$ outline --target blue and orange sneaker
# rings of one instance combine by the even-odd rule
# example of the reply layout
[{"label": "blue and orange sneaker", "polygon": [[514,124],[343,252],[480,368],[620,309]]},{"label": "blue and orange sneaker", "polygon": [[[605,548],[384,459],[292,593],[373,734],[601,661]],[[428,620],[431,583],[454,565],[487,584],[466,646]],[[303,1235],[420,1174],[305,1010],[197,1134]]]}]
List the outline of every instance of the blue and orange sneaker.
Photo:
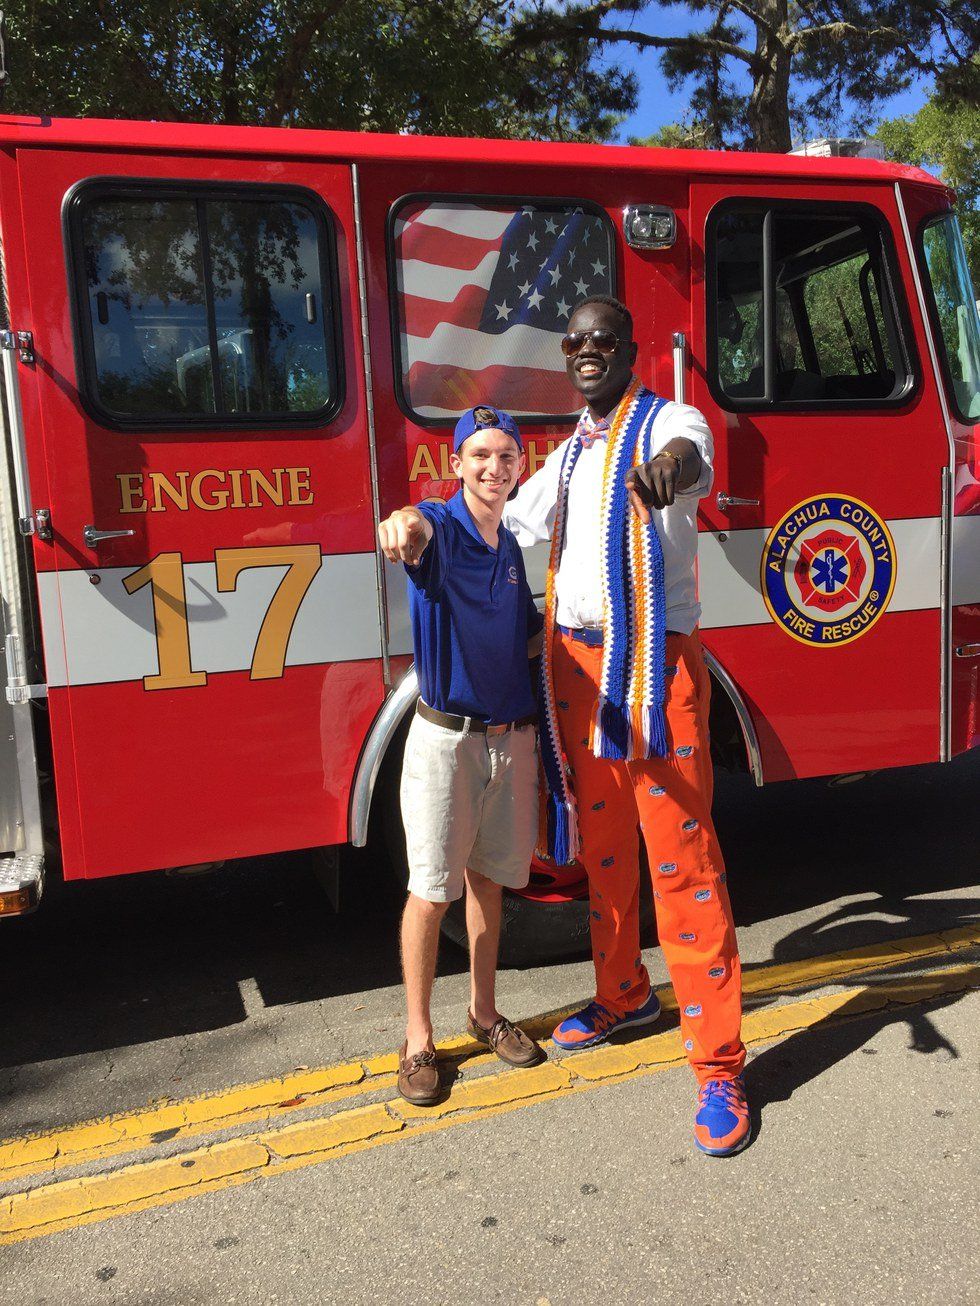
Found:
[{"label": "blue and orange sneaker", "polygon": [[652,988],[647,999],[637,1007],[617,1016],[596,1000],[560,1023],[551,1036],[555,1044],[565,1050],[576,1050],[592,1046],[605,1040],[610,1033],[620,1029],[654,1023],[660,1014],[660,1002]]},{"label": "blue and orange sneaker", "polygon": [[734,1155],[749,1144],[751,1136],[751,1125],[742,1076],[732,1078],[715,1078],[708,1080],[700,1086],[694,1134],[696,1146],[707,1155],[720,1157]]}]

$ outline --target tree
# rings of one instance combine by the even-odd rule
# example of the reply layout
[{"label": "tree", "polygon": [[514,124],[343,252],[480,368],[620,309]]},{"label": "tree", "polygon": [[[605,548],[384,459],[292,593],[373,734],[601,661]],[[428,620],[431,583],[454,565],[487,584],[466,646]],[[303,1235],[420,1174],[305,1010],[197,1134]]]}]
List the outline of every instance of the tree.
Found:
[{"label": "tree", "polygon": [[[561,34],[573,34],[612,48],[622,44],[660,51],[666,75],[673,82],[692,80],[695,88],[689,129],[712,140],[759,150],[788,151],[795,131],[811,123],[832,124],[847,116],[858,129],[867,125],[880,101],[906,87],[914,76],[928,74],[936,78],[944,97],[980,105],[980,77],[970,60],[980,47],[980,19],[975,0],[922,0],[910,6],[906,0],[574,0],[560,9],[544,0],[538,0],[535,11],[518,22],[518,38],[529,44],[546,43]],[[682,7],[707,19],[705,27],[686,36],[663,36],[606,24],[624,18],[628,21],[653,6],[665,9]],[[739,65],[750,75],[751,91],[740,97],[724,74]],[[801,99],[798,88],[812,82],[813,91]]]},{"label": "tree", "polygon": [[980,285],[980,109],[963,103],[955,103],[935,94],[916,114],[883,122],[876,132],[876,138],[882,143],[889,158],[938,171],[942,179],[957,190],[960,209],[960,221],[975,285]]},{"label": "tree", "polygon": [[597,140],[606,139],[636,101],[636,79],[616,68],[593,74],[597,45],[578,33],[562,33],[541,47],[516,46],[511,34],[522,0],[444,0],[438,5],[421,0],[191,0],[178,6],[159,0],[15,0],[7,6],[11,82],[3,108],[20,113],[125,117],[383,131]]}]

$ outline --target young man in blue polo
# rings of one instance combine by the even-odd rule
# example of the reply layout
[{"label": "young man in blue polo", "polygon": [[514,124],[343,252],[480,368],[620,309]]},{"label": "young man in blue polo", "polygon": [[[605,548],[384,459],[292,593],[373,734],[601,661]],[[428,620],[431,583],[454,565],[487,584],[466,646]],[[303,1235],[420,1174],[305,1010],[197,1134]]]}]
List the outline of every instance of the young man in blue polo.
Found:
[{"label": "young man in blue polo", "polygon": [[497,1011],[495,985],[503,890],[527,885],[538,820],[536,713],[528,662],[542,625],[527,583],[521,551],[512,533],[501,525],[502,511],[526,464],[519,428],[510,415],[486,404],[467,411],[456,424],[451,465],[462,487],[448,502],[428,502],[396,511],[378,526],[384,556],[404,563],[410,580],[410,609],[420,696],[406,746],[400,794],[410,874],[401,934],[402,959],[407,1005],[406,1041],[401,1049],[398,1082],[400,1095],[418,1105],[434,1104],[441,1096],[430,1011],[441,920],[448,906],[467,890],[466,915],[471,961],[470,1034],[511,1065],[530,1066],[544,1058],[539,1045]]}]

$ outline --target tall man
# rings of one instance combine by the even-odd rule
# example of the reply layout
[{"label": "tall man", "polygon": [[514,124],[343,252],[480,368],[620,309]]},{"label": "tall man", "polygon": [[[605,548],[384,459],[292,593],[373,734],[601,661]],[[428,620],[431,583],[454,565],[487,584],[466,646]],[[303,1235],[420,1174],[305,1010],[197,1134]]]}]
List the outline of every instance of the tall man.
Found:
[{"label": "tall man", "polygon": [[679,1005],[684,1046],[699,1082],[695,1144],[710,1155],[730,1155],[749,1142],[750,1124],[741,1078],[746,1053],[740,1037],[741,999],[740,966],[722,856],[711,817],[712,771],[708,734],[709,681],[696,631],[700,612],[696,593],[697,501],[711,489],[713,441],[702,414],[690,407],[656,398],[632,374],[637,351],[629,310],[617,300],[597,295],[578,304],[562,342],[569,378],[587,404],[574,434],[552,453],[505,512],[504,520],[522,545],[553,538],[546,609],[541,747],[549,789],[549,845],[559,862],[579,855],[588,874],[596,998],[554,1030],[554,1041],[570,1050],[601,1042],[615,1029],[654,1022],[660,1011],[639,947],[637,823],[644,836],[653,882],[659,936]]}]

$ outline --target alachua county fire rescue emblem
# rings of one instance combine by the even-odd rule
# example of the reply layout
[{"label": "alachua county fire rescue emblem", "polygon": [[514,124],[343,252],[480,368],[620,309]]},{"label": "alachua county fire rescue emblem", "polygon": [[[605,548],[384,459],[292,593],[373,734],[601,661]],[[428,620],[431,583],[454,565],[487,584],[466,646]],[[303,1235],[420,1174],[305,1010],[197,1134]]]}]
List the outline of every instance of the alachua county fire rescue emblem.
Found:
[{"label": "alachua county fire rescue emblem", "polygon": [[828,494],[805,500],[791,508],[769,534],[762,551],[762,595],[775,622],[793,638],[816,647],[832,647],[851,642],[867,632],[885,611],[894,589],[897,567],[894,543],[886,524],[867,504],[851,496]]}]

